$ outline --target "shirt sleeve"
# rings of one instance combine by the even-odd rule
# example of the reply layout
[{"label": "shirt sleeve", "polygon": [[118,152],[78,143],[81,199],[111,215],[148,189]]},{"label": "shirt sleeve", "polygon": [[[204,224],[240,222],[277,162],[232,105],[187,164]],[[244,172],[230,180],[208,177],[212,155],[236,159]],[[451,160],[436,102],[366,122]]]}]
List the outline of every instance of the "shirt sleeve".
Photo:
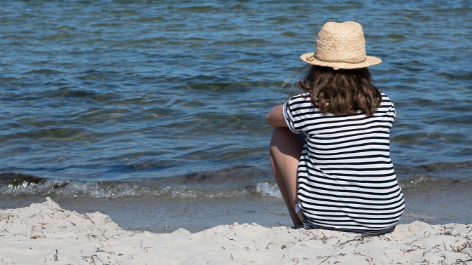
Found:
[{"label": "shirt sleeve", "polygon": [[394,104],[388,96],[383,93],[382,94],[382,105],[383,105],[385,109],[385,117],[388,117],[389,120],[391,120],[391,124],[393,125],[396,115],[396,110]]},{"label": "shirt sleeve", "polygon": [[392,127],[395,122],[396,120],[396,110],[394,105],[392,101],[389,111],[391,113],[392,117]]},{"label": "shirt sleeve", "polygon": [[297,103],[295,103],[293,102],[293,98],[292,96],[283,106],[283,115],[285,120],[287,124],[289,129],[293,132],[297,134],[301,133],[302,131],[298,129],[297,128],[297,120],[298,119],[294,118],[294,114],[296,114],[293,110],[293,105]]}]

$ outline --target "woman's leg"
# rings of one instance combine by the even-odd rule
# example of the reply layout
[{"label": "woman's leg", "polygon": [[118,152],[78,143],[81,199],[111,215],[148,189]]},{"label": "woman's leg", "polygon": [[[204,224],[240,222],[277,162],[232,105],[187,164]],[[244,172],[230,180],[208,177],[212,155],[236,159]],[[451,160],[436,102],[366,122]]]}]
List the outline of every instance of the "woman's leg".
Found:
[{"label": "woman's leg", "polygon": [[293,133],[287,128],[274,128],[274,129],[270,146],[270,156],[272,168],[276,181],[284,199],[295,227],[296,226],[302,225],[302,220],[300,211],[297,215],[295,211],[295,206],[298,202],[297,191],[298,186],[297,183],[297,177],[298,165],[304,143],[305,137],[303,134],[298,135]]}]

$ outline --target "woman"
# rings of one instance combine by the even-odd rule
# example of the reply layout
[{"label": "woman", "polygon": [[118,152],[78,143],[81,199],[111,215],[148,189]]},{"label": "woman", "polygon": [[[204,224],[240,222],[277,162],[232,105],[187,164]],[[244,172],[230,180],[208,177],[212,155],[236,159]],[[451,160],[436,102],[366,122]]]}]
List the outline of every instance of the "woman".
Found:
[{"label": "woman", "polygon": [[396,111],[390,99],[373,85],[370,74],[367,67],[381,63],[380,59],[366,55],[364,37],[361,25],[355,22],[334,23],[329,21],[322,28],[318,36],[316,52],[302,55],[301,59],[311,65],[304,78],[297,83],[304,92],[290,97],[285,104],[274,107],[267,116],[268,123],[274,127],[270,151],[271,162],[274,174],[295,226],[302,225],[307,229],[317,228],[359,233],[366,235],[379,235],[393,231],[403,212],[405,205],[401,189],[398,184],[390,156],[389,142],[390,130],[396,119]]}]

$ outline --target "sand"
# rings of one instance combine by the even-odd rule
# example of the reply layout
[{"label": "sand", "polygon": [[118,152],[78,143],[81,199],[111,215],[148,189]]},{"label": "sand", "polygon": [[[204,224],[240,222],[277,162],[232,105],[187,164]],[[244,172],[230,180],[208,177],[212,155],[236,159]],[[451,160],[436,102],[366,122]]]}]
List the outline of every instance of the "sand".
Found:
[{"label": "sand", "polygon": [[0,210],[0,264],[472,264],[472,225],[462,224],[430,225],[420,222],[397,226],[393,233],[376,237],[365,237],[355,234],[331,231],[295,229],[284,226],[269,228],[254,224],[240,224],[222,225],[196,233],[191,233],[183,228],[171,233],[157,233],[130,231],[122,229],[107,216],[101,213],[81,214],[63,209],[48,197],[46,202],[33,204],[24,208]]}]

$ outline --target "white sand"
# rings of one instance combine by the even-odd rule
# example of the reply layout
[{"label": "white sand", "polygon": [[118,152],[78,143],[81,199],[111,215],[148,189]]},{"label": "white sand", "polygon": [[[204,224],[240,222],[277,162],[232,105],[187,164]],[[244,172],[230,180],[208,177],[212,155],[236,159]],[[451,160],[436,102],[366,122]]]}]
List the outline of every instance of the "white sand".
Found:
[{"label": "white sand", "polygon": [[48,198],[46,202],[23,208],[0,211],[0,264],[472,264],[472,225],[457,224],[433,225],[417,222],[406,225],[398,225],[393,233],[377,237],[364,237],[354,234],[320,230],[292,229],[284,226],[272,228],[267,228],[254,224],[244,224],[222,225],[194,234],[182,229],[169,234],[156,234],[148,232],[133,232],[122,229],[107,216],[101,213],[85,214],[64,210],[57,204]]}]

